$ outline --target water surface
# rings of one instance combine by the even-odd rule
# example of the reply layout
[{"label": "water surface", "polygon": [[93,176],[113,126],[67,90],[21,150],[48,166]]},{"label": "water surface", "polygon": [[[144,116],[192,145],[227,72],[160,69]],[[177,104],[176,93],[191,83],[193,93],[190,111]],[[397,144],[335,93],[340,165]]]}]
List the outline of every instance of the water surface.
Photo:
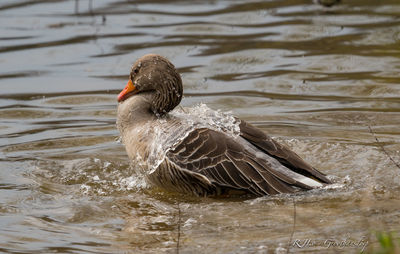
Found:
[{"label": "water surface", "polygon": [[[373,231],[399,231],[400,208],[400,130],[400,2],[391,0],[380,1],[368,0],[346,1],[329,9],[308,1],[118,1],[57,1],[9,0],[0,3],[0,251],[11,253],[271,253],[279,252],[330,253],[359,253],[364,242],[371,248],[376,242]],[[336,183],[328,188],[292,195],[233,200],[195,198],[169,194],[158,190],[144,188],[131,169],[124,148],[118,141],[116,126],[116,96],[126,83],[131,64],[139,57],[148,53],[162,54],[174,63],[183,76],[185,95],[181,105],[191,107],[203,103],[215,110],[227,111],[254,124],[291,148],[313,165],[330,176]],[[327,239],[336,244],[345,241],[359,244],[345,247],[328,245]],[[314,241],[314,245],[304,243],[308,239]]]}]

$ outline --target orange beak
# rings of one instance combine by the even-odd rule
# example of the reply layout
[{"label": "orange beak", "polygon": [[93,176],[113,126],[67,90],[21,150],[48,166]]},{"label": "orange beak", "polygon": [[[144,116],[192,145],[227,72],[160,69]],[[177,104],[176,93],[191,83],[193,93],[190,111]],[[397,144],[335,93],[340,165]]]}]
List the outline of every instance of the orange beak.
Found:
[{"label": "orange beak", "polygon": [[120,102],[126,99],[131,95],[136,94],[138,91],[131,80],[129,80],[126,86],[120,93],[118,96],[118,102]]}]

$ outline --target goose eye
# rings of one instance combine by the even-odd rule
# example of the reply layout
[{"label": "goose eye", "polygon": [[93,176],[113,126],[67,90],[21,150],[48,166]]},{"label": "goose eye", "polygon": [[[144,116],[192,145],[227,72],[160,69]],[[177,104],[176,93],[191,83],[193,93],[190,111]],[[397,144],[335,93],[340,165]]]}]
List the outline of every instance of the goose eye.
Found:
[{"label": "goose eye", "polygon": [[130,77],[130,78],[132,81],[134,77],[139,71],[139,69],[138,68],[134,68],[136,69],[132,70]]}]

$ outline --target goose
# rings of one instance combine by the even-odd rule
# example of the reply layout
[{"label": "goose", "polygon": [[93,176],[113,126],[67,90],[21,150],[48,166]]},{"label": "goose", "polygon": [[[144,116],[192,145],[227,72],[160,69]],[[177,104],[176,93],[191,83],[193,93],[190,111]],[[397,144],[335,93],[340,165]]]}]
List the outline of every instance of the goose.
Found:
[{"label": "goose", "polygon": [[127,85],[118,95],[117,126],[131,164],[146,180],[150,186],[155,186],[164,190],[198,196],[218,196],[251,195],[259,196],[290,193],[322,187],[331,183],[327,176],[311,166],[286,146],[279,143],[253,125],[239,118],[208,109],[208,114],[202,116],[190,115],[186,109],[178,110],[183,94],[182,80],[174,65],[165,57],[154,54],[147,54],[137,60],[132,66]]}]

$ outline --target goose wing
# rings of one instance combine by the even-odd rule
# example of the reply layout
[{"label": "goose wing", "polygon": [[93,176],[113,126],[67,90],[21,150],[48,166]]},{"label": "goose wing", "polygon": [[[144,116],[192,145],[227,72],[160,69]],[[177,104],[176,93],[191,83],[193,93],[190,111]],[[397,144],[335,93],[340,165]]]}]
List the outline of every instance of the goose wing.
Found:
[{"label": "goose wing", "polygon": [[[281,193],[290,193],[295,191],[299,188],[310,189],[311,187],[296,180],[281,171],[275,169],[278,164],[283,167],[278,161],[273,158],[267,160],[261,156],[257,156],[257,153],[251,153],[245,148],[246,144],[253,146],[241,137],[234,138],[223,133],[205,128],[201,128],[193,131],[176,146],[167,153],[167,157],[170,164],[181,171],[199,174],[205,177],[214,185],[226,189],[233,189],[240,190],[258,195],[274,194]],[[181,181],[186,181],[182,177]]]},{"label": "goose wing", "polygon": [[275,158],[285,166],[295,172],[304,176],[312,178],[324,183],[330,184],[332,182],[322,173],[310,165],[306,162],[294,152],[287,147],[277,142],[260,130],[252,125],[240,119],[240,125],[239,125],[241,134],[240,135],[249,142],[267,154]]}]

